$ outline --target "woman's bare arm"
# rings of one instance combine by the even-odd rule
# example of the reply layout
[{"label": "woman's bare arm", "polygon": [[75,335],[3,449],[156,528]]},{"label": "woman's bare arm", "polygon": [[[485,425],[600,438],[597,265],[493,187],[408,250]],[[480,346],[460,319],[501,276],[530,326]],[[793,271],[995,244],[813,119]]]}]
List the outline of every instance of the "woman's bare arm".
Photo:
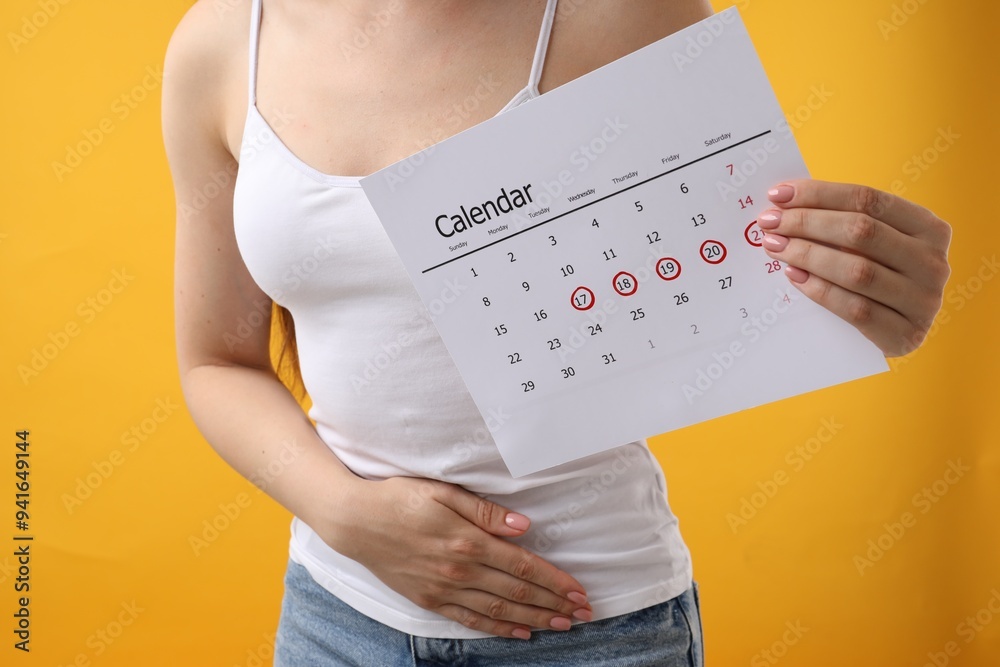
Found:
[{"label": "woman's bare arm", "polygon": [[[207,15],[205,3],[199,3],[185,16],[172,38],[165,57],[162,116],[164,141],[173,176],[177,207],[175,258],[175,331],[181,385],[189,411],[203,435],[229,464],[247,477],[279,458],[290,442],[297,454],[266,491],[303,520],[313,519],[316,505],[340,503],[338,495],[350,474],[320,441],[308,419],[271,369],[268,350],[271,302],[250,277],[236,247],[232,221],[233,184],[236,164],[222,140],[221,125],[226,57],[222,50],[227,45],[217,20]],[[232,344],[240,320],[263,310],[264,321],[237,345]],[[217,175],[229,174],[228,183],[211,199],[198,198],[208,183],[226,182]]]}]

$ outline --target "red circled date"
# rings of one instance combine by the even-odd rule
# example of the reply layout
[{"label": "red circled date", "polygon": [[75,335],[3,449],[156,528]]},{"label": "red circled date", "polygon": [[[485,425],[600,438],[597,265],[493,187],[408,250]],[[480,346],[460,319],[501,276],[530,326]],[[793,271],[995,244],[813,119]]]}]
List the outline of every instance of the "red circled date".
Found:
[{"label": "red circled date", "polygon": [[714,264],[719,264],[727,257],[727,251],[724,245],[718,241],[709,239],[705,241],[701,246],[700,251],[700,255],[707,263]]},{"label": "red circled date", "polygon": [[757,221],[753,220],[746,228],[744,232],[744,236],[746,240],[751,246],[758,247],[762,247],[762,241],[764,237],[764,232],[757,225]]},{"label": "red circled date", "polygon": [[627,297],[635,294],[638,288],[637,281],[633,275],[623,271],[616,274],[612,282],[615,290],[619,295]]},{"label": "red circled date", "polygon": [[573,308],[579,311],[586,311],[590,309],[594,306],[595,302],[594,292],[585,286],[579,286],[573,293],[571,297],[571,304]]}]

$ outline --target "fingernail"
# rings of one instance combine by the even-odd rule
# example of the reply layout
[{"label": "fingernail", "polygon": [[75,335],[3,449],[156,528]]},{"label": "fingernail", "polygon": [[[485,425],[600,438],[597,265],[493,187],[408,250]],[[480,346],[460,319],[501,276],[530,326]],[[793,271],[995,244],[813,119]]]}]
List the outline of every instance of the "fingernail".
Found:
[{"label": "fingernail", "polygon": [[521,531],[527,530],[530,524],[529,519],[523,515],[511,512],[506,515],[505,520],[506,525],[513,529]]},{"label": "fingernail", "polygon": [[782,218],[781,210],[771,209],[762,214],[758,219],[758,226],[763,229],[773,229],[778,226]]},{"label": "fingernail", "polygon": [[526,640],[530,639],[531,635],[529,631],[521,628],[517,628],[512,631],[512,636],[519,639]]},{"label": "fingernail", "polygon": [[769,250],[775,252],[779,252],[785,249],[788,244],[789,240],[788,238],[780,235],[768,233],[763,237],[762,244]]},{"label": "fingernail", "polygon": [[768,191],[768,195],[770,200],[777,203],[785,203],[791,200],[794,195],[794,187],[787,185],[780,185]]},{"label": "fingernail", "polygon": [[786,274],[790,280],[796,283],[803,283],[809,278],[809,273],[799,268],[791,266],[787,266],[785,270]]},{"label": "fingernail", "polygon": [[589,610],[585,609],[579,609],[573,612],[573,617],[579,620],[586,622],[592,621],[593,617],[593,612]]},{"label": "fingernail", "polygon": [[565,631],[570,629],[572,625],[570,619],[563,617],[555,617],[550,621],[550,625],[553,629]]},{"label": "fingernail", "polygon": [[570,600],[576,604],[580,605],[584,605],[587,603],[587,599],[585,595],[579,592],[574,591],[567,593],[566,597]]}]

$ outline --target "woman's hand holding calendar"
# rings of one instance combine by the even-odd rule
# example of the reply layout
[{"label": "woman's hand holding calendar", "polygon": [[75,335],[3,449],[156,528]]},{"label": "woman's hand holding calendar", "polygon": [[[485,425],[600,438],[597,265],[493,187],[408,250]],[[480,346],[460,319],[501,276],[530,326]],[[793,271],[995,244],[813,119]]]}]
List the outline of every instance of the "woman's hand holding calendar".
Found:
[{"label": "woman's hand holding calendar", "polygon": [[942,303],[944,286],[950,274],[947,254],[951,237],[951,227],[927,209],[899,197],[867,187],[807,179],[784,182],[769,191],[769,199],[775,207],[764,211],[758,218],[758,226],[767,234],[762,245],[769,256],[787,264],[786,275],[803,294],[847,321],[878,346],[887,357],[902,356],[916,349],[923,342]]}]

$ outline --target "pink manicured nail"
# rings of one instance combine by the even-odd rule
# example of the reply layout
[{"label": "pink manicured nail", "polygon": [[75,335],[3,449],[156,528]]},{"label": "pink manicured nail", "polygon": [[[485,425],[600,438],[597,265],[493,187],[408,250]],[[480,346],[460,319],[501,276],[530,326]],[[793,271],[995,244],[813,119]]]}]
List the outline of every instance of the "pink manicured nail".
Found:
[{"label": "pink manicured nail", "polygon": [[550,627],[556,630],[560,630],[564,631],[570,629],[572,625],[570,619],[563,617],[554,617],[550,622]]},{"label": "pink manicured nail", "polygon": [[521,531],[527,530],[530,524],[529,519],[523,515],[511,512],[506,515],[505,520],[506,525],[513,529]]},{"label": "pink manicured nail", "polygon": [[771,209],[760,215],[758,219],[758,226],[762,229],[773,229],[778,226],[782,218],[781,210]]},{"label": "pink manicured nail", "polygon": [[794,187],[787,185],[782,185],[769,190],[768,193],[769,198],[772,202],[779,203],[785,203],[791,200],[794,195]]},{"label": "pink manicured nail", "polygon": [[530,639],[531,633],[523,628],[518,628],[512,631],[512,636],[519,639],[526,640]]},{"label": "pink manicured nail", "polygon": [[809,273],[799,268],[791,266],[787,266],[785,270],[786,274],[790,280],[796,283],[803,283],[809,278]]},{"label": "pink manicured nail", "polygon": [[587,599],[585,595],[581,593],[576,591],[571,592],[567,593],[566,597],[571,601],[579,605],[584,605],[587,603]]},{"label": "pink manicured nail", "polygon": [[585,609],[579,609],[573,612],[573,617],[584,622],[588,622],[592,621],[593,617],[593,612],[589,610]]},{"label": "pink manicured nail", "polygon": [[785,249],[789,242],[788,238],[783,236],[771,233],[766,233],[761,243],[769,250],[773,252],[779,252]]}]

